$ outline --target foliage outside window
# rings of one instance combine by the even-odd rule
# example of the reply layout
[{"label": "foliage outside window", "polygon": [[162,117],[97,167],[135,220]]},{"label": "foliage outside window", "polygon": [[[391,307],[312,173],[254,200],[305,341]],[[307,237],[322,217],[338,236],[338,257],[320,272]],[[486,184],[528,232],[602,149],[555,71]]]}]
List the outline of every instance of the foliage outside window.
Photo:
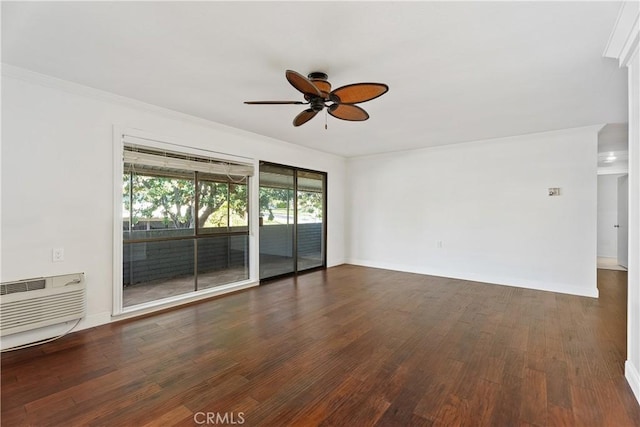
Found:
[{"label": "foliage outside window", "polygon": [[[279,188],[261,187],[260,192],[260,215],[263,220],[263,225],[288,224],[293,224],[293,190]],[[322,216],[323,212],[323,193],[315,191],[298,191],[297,197],[298,207],[298,223],[321,223],[323,220]]]},{"label": "foliage outside window", "polygon": [[241,174],[251,174],[250,167],[228,165],[231,175],[224,164],[211,159],[182,156],[178,153],[157,153],[145,148],[139,151],[128,150],[125,145],[125,159],[122,180],[122,206],[123,228],[122,266],[123,308],[249,279],[248,177]]},{"label": "foliage outside window", "polygon": [[[127,231],[129,219],[133,220],[131,230],[184,229],[195,229],[196,188],[195,173],[182,177],[172,177],[135,170],[141,168],[134,168],[123,175],[123,215],[125,232]],[[224,182],[209,180],[199,180],[197,184],[198,206],[197,229],[211,229],[249,226],[247,208],[248,202],[247,187],[245,183]]]},{"label": "foliage outside window", "polygon": [[285,224],[293,224],[293,189],[261,187],[259,201],[260,215],[264,225]]}]

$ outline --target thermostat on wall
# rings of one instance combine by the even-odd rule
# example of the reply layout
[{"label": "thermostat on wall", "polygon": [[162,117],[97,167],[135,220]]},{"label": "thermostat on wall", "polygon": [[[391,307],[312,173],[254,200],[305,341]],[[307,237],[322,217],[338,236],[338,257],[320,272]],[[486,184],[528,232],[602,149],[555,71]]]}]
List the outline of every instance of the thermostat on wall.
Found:
[{"label": "thermostat on wall", "polygon": [[559,196],[560,194],[560,188],[549,188],[548,191],[548,195],[551,196]]}]

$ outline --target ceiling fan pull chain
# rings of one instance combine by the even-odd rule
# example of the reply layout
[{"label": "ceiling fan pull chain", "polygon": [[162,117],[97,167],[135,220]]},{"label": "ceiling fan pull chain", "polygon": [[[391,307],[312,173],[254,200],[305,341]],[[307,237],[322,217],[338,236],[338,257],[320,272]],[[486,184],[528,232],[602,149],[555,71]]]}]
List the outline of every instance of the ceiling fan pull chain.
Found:
[{"label": "ceiling fan pull chain", "polygon": [[327,119],[328,113],[327,115],[327,111],[325,108],[325,130],[329,129],[328,128],[327,123]]}]

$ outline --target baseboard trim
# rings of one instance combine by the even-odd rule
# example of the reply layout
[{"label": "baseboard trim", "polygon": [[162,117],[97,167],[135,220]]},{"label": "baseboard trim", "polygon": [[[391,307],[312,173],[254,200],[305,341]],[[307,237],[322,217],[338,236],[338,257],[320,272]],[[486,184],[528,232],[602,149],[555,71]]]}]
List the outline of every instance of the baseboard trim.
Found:
[{"label": "baseboard trim", "polygon": [[638,371],[631,361],[626,360],[625,365],[625,377],[630,386],[639,404],[640,404],[640,375]]},{"label": "baseboard trim", "polygon": [[490,276],[467,274],[459,274],[455,272],[437,270],[429,268],[406,265],[400,265],[392,263],[388,263],[357,259],[349,259],[346,263],[354,265],[398,271],[419,274],[463,280],[491,284],[551,292],[580,296],[595,298],[599,298],[599,292],[594,283],[594,290],[588,292],[570,285],[541,283],[533,281],[521,282]]}]

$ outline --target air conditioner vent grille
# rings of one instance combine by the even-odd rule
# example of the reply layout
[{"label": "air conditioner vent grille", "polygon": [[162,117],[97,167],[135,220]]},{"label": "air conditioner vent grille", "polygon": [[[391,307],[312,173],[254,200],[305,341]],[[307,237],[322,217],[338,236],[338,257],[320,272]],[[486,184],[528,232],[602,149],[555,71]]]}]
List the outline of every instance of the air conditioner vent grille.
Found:
[{"label": "air conditioner vent grille", "polygon": [[0,295],[6,295],[19,292],[28,292],[28,291],[44,289],[45,288],[46,280],[44,279],[38,279],[36,280],[31,280],[9,283],[0,285]]},{"label": "air conditioner vent grille", "polygon": [[[62,294],[30,299],[31,300],[13,302],[4,304],[2,308],[2,313],[0,317],[0,330],[4,330],[24,326],[31,324],[39,324],[48,320],[64,318],[75,313],[81,313],[84,307],[84,288],[74,291]],[[28,317],[23,315],[26,312],[32,313]]]},{"label": "air conditioner vent grille", "polygon": [[83,272],[72,274],[46,277],[41,279],[31,279],[2,283],[2,295],[0,295],[0,336],[8,335],[83,318],[86,310],[86,291]]}]

